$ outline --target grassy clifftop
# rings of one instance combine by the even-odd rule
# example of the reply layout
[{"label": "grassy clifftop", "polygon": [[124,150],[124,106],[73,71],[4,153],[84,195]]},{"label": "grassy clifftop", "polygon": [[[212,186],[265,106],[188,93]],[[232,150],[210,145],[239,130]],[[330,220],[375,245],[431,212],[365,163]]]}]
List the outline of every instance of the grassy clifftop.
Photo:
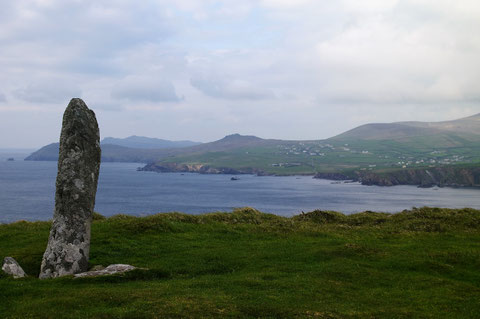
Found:
[{"label": "grassy clifftop", "polygon": [[365,212],[348,216],[334,212],[317,211],[288,218],[262,213],[246,207],[230,213],[215,213],[197,216],[176,213],[160,214],[142,218],[120,215],[106,219],[98,216],[92,227],[91,265],[119,263],[127,263],[146,268],[120,276],[80,279],[63,278],[41,281],[35,278],[38,273],[50,226],[49,222],[18,222],[0,226],[0,257],[13,256],[32,277],[16,281],[0,274],[0,318],[77,318],[210,317],[361,318],[369,317],[400,318],[422,317],[441,318],[473,318],[480,312],[480,210],[421,208],[394,214]]}]

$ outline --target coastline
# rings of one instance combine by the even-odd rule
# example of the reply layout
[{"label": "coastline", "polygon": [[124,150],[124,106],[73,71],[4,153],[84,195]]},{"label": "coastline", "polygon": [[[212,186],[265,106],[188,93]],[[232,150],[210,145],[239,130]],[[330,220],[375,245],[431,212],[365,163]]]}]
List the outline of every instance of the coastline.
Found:
[{"label": "coastline", "polygon": [[150,163],[141,168],[137,171],[151,171],[159,173],[172,173],[176,172],[183,173],[216,174],[229,174],[233,175],[252,174],[259,176],[312,176],[317,179],[323,179],[335,181],[347,181],[358,182],[366,186],[389,186],[406,185],[417,186],[421,188],[441,187],[464,188],[476,188],[480,187],[480,166],[450,166],[422,168],[414,168],[391,170],[371,170],[366,171],[358,170],[353,170],[349,172],[286,173],[268,172],[264,170],[250,167],[244,168],[216,167],[202,164]]}]

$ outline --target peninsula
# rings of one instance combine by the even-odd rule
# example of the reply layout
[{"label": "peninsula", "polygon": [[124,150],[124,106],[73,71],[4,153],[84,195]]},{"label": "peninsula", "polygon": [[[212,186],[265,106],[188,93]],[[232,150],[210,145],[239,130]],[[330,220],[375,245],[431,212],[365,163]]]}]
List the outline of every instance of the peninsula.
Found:
[{"label": "peninsula", "polygon": [[[161,172],[193,172],[205,174],[309,175],[329,179],[345,179],[358,181],[366,185],[376,185],[387,186],[407,184],[425,187],[437,185],[442,186],[463,186],[474,187],[480,185],[479,169],[480,165],[480,113],[466,118],[442,122],[413,122],[375,123],[363,125],[329,139],[297,141],[291,140],[263,139],[258,137],[233,134],[213,142],[174,148],[134,148],[102,142],[102,162],[116,161],[145,163],[141,170]],[[25,160],[56,160],[57,144],[51,144],[29,155]]]}]

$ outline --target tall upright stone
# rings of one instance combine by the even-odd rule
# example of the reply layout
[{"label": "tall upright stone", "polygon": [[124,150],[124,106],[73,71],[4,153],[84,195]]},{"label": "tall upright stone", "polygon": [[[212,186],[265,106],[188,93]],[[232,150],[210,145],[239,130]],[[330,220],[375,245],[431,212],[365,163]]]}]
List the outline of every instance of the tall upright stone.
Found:
[{"label": "tall upright stone", "polygon": [[101,154],[99,138],[99,129],[94,112],[88,108],[84,101],[78,98],[74,98],[70,102],[64,113],[61,133],[56,186],[54,218],[46,250],[41,265],[40,278],[51,278],[83,272],[88,270],[88,266],[90,243],[90,231],[98,180]]}]

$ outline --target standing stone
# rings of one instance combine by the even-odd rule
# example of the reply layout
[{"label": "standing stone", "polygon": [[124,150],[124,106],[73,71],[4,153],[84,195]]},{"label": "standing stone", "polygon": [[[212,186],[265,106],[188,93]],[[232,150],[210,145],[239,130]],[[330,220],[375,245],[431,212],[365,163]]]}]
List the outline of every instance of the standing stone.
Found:
[{"label": "standing stone", "polygon": [[98,179],[101,155],[98,126],[94,112],[87,107],[83,100],[74,97],[70,102],[64,113],[60,141],[57,178],[56,183],[55,206],[53,222],[47,247],[42,260],[40,275],[40,279],[63,276],[87,271],[88,265],[90,242],[90,231]]},{"label": "standing stone", "polygon": [[2,267],[2,270],[9,275],[13,276],[14,279],[26,277],[26,274],[22,268],[14,258],[10,257],[5,257],[4,259],[4,263]]}]

